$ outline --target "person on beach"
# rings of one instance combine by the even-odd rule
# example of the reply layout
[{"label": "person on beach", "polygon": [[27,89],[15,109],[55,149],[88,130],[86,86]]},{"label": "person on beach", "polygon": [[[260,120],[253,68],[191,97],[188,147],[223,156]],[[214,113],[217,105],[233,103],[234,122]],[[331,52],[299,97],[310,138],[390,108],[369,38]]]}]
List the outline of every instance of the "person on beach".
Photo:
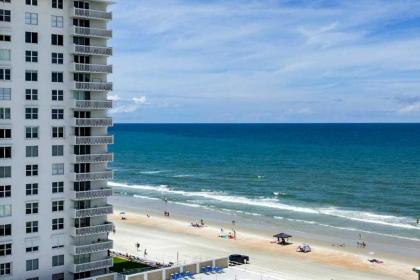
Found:
[{"label": "person on beach", "polygon": [[138,241],[136,244],[137,253],[138,252],[140,247],[140,243]]},{"label": "person on beach", "polygon": [[144,257],[147,257],[147,249],[145,249],[144,252]]},{"label": "person on beach", "polygon": [[145,215],[148,217],[146,218],[150,218],[150,215],[149,214]]}]

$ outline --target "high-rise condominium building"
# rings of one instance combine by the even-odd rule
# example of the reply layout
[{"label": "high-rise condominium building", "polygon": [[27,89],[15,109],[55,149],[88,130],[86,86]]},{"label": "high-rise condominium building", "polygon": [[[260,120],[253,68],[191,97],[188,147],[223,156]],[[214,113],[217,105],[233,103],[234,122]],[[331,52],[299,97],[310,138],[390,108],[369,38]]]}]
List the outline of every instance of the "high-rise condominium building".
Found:
[{"label": "high-rise condominium building", "polygon": [[106,145],[113,143],[113,137],[108,135],[108,127],[112,125],[112,120],[107,117],[107,111],[113,104],[107,100],[107,93],[112,90],[112,84],[107,81],[107,76],[113,69],[107,62],[113,51],[107,44],[113,33],[106,26],[113,16],[107,11],[108,1],[104,0],[75,1],[71,0],[0,0],[0,279],[46,280],[95,278],[108,273],[113,260],[107,254],[113,244],[107,237],[113,226],[107,220],[107,214],[112,213],[112,206],[107,204],[107,198],[111,193],[106,181],[112,178],[112,173],[106,166],[113,158]]}]

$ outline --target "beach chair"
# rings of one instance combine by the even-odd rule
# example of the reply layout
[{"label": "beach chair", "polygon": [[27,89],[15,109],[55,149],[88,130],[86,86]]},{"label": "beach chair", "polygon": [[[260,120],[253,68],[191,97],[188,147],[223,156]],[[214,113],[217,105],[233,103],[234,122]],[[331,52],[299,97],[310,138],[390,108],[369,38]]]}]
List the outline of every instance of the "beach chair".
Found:
[{"label": "beach chair", "polygon": [[186,277],[193,278],[193,273],[189,271],[186,272]]},{"label": "beach chair", "polygon": [[213,269],[213,271],[217,272],[215,273],[220,273],[222,270],[222,268],[217,266],[216,265]]}]

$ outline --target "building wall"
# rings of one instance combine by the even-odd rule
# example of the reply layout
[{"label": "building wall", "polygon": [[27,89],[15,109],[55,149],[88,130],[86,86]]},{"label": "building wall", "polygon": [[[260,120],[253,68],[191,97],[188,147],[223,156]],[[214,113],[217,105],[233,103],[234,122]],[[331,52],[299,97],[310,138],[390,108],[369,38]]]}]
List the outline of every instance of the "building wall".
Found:
[{"label": "building wall", "polygon": [[[0,35],[11,35],[11,42],[0,41],[0,49],[9,49],[11,53],[11,61],[0,61],[0,68],[7,67],[11,69],[12,81],[0,81],[0,88],[11,88],[12,96],[10,101],[0,100],[0,107],[11,108],[11,120],[0,120],[0,128],[7,127],[12,128],[12,140],[0,140],[0,146],[12,146],[12,159],[0,159],[0,166],[12,166],[12,178],[0,178],[0,185],[12,185],[12,198],[0,198],[0,205],[12,205],[12,216],[0,218],[0,225],[12,223],[12,236],[0,237],[0,244],[12,243],[12,254],[8,256],[0,256],[0,264],[12,262],[12,274],[9,279],[29,279],[35,277],[42,279],[51,279],[53,273],[65,273],[65,279],[74,279],[74,244],[87,244],[107,237],[106,232],[84,238],[71,236],[74,229],[74,151],[74,138],[75,130],[73,114],[75,110],[73,67],[74,54],[73,33],[73,7],[74,1],[64,0],[63,8],[52,8],[52,0],[38,0],[36,6],[25,4],[25,0],[11,0],[11,4],[0,1],[0,10],[7,10],[11,12],[11,22],[0,21]],[[25,129],[28,125],[39,127],[39,137],[35,139],[25,139]],[[39,232],[26,234],[25,225],[26,221],[38,221]],[[25,31],[38,32],[38,44],[25,43]],[[63,126],[65,135],[63,139],[52,139],[52,126]],[[38,108],[38,119],[34,120],[25,119],[25,109],[28,107]],[[64,36],[64,46],[52,46],[51,41],[51,34],[59,34]],[[28,12],[37,14],[39,24],[33,25],[25,24],[25,16]],[[25,98],[25,89],[38,89],[38,100],[30,101]],[[38,82],[25,81],[25,70],[35,70],[38,74]],[[38,62],[25,62],[25,51],[38,51]],[[38,203],[38,214],[26,214],[25,205],[30,202]],[[29,196],[25,192],[28,183],[38,183],[38,194]],[[64,228],[60,230],[52,230],[52,222],[53,218],[64,218]],[[64,120],[52,120],[51,109],[64,109]],[[64,164],[64,174],[52,176],[52,167],[54,163]],[[51,62],[53,52],[63,53],[64,64],[60,65]],[[52,89],[64,91],[64,101],[52,101]],[[64,145],[64,156],[52,156],[52,145]],[[38,157],[26,157],[26,146],[38,146]],[[38,166],[38,176],[26,176],[26,166],[32,164]],[[52,212],[52,201],[64,200],[64,211]],[[64,182],[64,192],[53,194],[52,189],[52,182]],[[51,76],[54,71],[64,73],[63,83],[53,83]],[[38,259],[39,263],[38,269],[27,271],[26,260]],[[64,255],[64,265],[52,267],[52,256]],[[52,27],[52,16],[63,17],[63,28]],[[85,1],[97,9],[106,10],[106,3],[102,1]],[[106,100],[107,91],[91,93],[92,99]],[[92,259],[101,260],[107,258],[107,251],[103,250],[92,255]],[[91,20],[91,26],[106,28],[107,20]],[[91,171],[101,171],[106,169],[106,163],[91,164]],[[108,127],[92,128],[92,135],[97,134],[105,135]],[[101,224],[106,221],[106,214],[92,219],[91,224]],[[91,110],[93,117],[106,117],[106,110]],[[96,206],[106,205],[106,196],[91,201]],[[106,186],[106,180],[92,182],[92,188],[101,188]],[[106,64],[107,57],[99,57],[91,56],[91,60]],[[106,46],[106,37],[91,40],[102,46]],[[106,152],[106,145],[92,147],[92,150]],[[38,252],[26,252],[27,247],[38,246]],[[106,74],[102,73],[94,75],[106,82]],[[106,272],[106,268],[92,273],[99,274]]]}]

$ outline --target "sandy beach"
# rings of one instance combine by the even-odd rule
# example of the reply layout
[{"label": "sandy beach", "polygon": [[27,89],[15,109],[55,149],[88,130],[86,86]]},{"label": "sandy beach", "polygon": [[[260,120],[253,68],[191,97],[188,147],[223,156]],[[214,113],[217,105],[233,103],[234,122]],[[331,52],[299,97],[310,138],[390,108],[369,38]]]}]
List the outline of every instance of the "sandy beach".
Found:
[{"label": "sandy beach", "polygon": [[[416,274],[411,271],[415,264],[415,258],[405,258],[388,254],[382,254],[376,253],[371,257],[366,249],[334,247],[329,244],[313,240],[302,239],[298,236],[291,238],[292,245],[284,246],[276,245],[273,239],[262,230],[261,232],[249,231],[242,228],[238,230],[238,238],[234,240],[223,239],[219,237],[222,226],[226,232],[230,231],[228,223],[222,224],[207,223],[204,228],[193,228],[189,221],[173,212],[170,218],[164,217],[162,213],[150,211],[145,212],[120,205],[117,205],[110,219],[116,225],[116,233],[110,236],[114,241],[114,249],[120,251],[142,256],[147,249],[147,258],[165,262],[186,262],[238,253],[249,255],[252,263],[246,268],[259,272],[263,275],[269,275],[282,279],[417,279]],[[306,254],[296,252],[296,247],[303,242],[311,243],[313,252]],[[372,264],[368,262],[368,258],[377,258],[385,262],[382,264]],[[122,220],[119,214],[122,210],[126,212],[127,220]],[[135,245],[139,241],[141,250],[137,251]]]}]

